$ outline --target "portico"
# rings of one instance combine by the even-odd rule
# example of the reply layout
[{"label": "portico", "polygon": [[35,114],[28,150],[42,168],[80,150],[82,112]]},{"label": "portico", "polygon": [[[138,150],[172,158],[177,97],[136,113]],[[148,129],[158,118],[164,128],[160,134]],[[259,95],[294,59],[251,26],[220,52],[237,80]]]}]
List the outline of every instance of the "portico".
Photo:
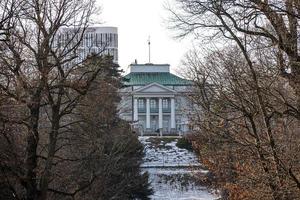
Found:
[{"label": "portico", "polygon": [[[165,132],[167,127],[167,132],[174,130],[175,130],[176,126],[174,125],[176,124],[175,119],[175,107],[174,98],[158,97],[160,98],[146,97],[134,97],[134,121],[142,121],[143,118],[139,119],[139,116],[145,116],[146,120],[145,127],[145,131],[155,131],[159,130],[162,134],[163,130],[163,116],[169,116],[170,120],[170,131],[167,126],[166,128],[165,126]],[[153,123],[153,120],[152,121],[152,127],[151,124],[151,119],[154,119],[156,118],[156,115],[158,119],[158,123]],[[167,107],[163,106],[163,101],[168,103],[168,105],[170,101],[170,107]],[[145,108],[143,108],[144,102],[146,102],[146,104]],[[154,105],[159,104],[156,106]]]},{"label": "portico", "polygon": [[152,83],[136,90],[133,93],[133,117],[134,121],[139,123],[142,127],[145,132],[159,132],[161,135],[165,132],[170,132],[175,131],[176,127],[176,122],[175,115],[176,117],[175,99],[176,91],[156,83]]}]

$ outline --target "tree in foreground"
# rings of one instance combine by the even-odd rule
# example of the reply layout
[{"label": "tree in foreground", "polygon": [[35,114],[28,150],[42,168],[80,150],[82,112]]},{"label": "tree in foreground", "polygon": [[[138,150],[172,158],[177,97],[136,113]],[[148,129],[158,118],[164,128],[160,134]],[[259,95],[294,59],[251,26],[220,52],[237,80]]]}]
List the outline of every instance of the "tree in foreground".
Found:
[{"label": "tree in foreground", "polygon": [[[70,0],[54,1],[49,0],[41,1],[6,0],[0,2],[1,17],[0,22],[0,90],[1,94],[0,105],[1,132],[0,159],[0,180],[1,198],[8,199],[91,199],[96,198],[109,199],[105,195],[116,194],[115,199],[119,198],[117,190],[120,185],[108,185],[126,180],[122,186],[126,185],[128,199],[138,196],[138,191],[134,191],[130,184],[140,188],[147,185],[147,175],[139,176],[138,169],[141,153],[140,147],[135,137],[130,136],[126,123],[118,121],[113,109],[117,101],[116,96],[105,104],[113,114],[103,113],[103,126],[85,132],[77,126],[87,126],[87,121],[93,119],[80,117],[79,109],[83,104],[97,79],[102,77],[104,81],[112,79],[116,75],[108,73],[109,69],[117,73],[116,68],[111,59],[91,57],[83,62],[77,59],[84,33],[96,11],[95,1]],[[109,179],[101,183],[101,187],[112,190],[100,190],[96,184],[109,173],[114,180]],[[108,93],[99,94],[102,99],[110,99]],[[131,148],[122,148],[130,140]],[[62,32],[65,27],[70,29],[67,33]],[[125,158],[132,161],[132,163],[125,162]],[[131,178],[136,179],[134,183],[130,183]],[[117,94],[112,89],[112,97]],[[124,140],[118,141],[118,135]],[[128,165],[132,167],[130,172]]]},{"label": "tree in foreground", "polygon": [[[121,86],[121,82],[122,78],[117,64],[112,63],[112,57],[103,57],[91,56],[89,62],[87,70],[101,65],[102,59],[111,61],[101,69],[101,74],[91,86],[86,96],[80,100],[80,102],[74,113],[74,118],[81,123],[74,124],[70,128],[72,129],[70,139],[73,143],[71,148],[65,146],[65,151],[72,157],[76,156],[72,159],[88,157],[87,161],[74,162],[75,176],[69,175],[66,182],[73,183],[78,181],[83,171],[89,173],[82,176],[87,179],[87,184],[90,177],[97,176],[92,187],[84,191],[78,198],[83,199],[97,198],[102,199],[148,199],[152,193],[148,179],[148,174],[141,172],[140,166],[143,154],[143,146],[139,141],[136,134],[133,134],[128,123],[119,118],[117,108],[120,101],[120,97],[118,92]],[[65,173],[64,169],[59,170]]]},{"label": "tree in foreground", "polygon": [[[298,199],[300,190],[299,159],[299,124],[300,98],[299,85],[300,81],[299,72],[299,1],[262,1],[258,0],[206,1],[192,1],[176,0],[174,5],[168,8],[172,15],[170,27],[178,31],[179,38],[192,34],[197,38],[211,44],[210,53],[205,58],[201,58],[198,52],[191,53],[186,60],[189,74],[195,82],[195,93],[191,96],[199,110],[192,120],[194,124],[196,136],[195,146],[199,151],[203,163],[212,171],[216,178],[218,186],[224,188],[224,199]],[[224,46],[221,48],[212,48],[215,43],[217,47]]]},{"label": "tree in foreground", "polygon": [[290,85],[294,90],[297,100],[297,118],[300,119],[300,74],[299,39],[299,33],[300,5],[299,1],[289,0],[282,1],[274,0],[230,0],[226,1],[212,0],[175,0],[173,5],[167,8],[171,13],[170,25],[169,27],[178,31],[178,37],[184,37],[190,34],[194,34],[196,38],[211,42],[220,42],[225,40],[225,44],[232,43],[236,44],[242,53],[247,62],[248,66],[252,67],[254,61],[251,56],[251,47],[246,46],[259,42],[262,48],[272,49],[276,55],[276,64],[278,73],[288,81]]},{"label": "tree in foreground", "polygon": [[199,58],[197,53],[190,53],[186,60],[186,65],[189,69],[189,75],[195,81],[194,93],[190,96],[197,109],[192,121],[194,128],[194,147],[199,153],[201,161],[214,174],[216,186],[222,190],[224,199],[296,199],[300,198],[299,171],[300,167],[299,146],[299,123],[298,119],[290,115],[288,109],[293,108],[297,105],[292,88],[288,86],[287,81],[276,74],[276,68],[270,63],[263,63],[268,60],[257,60],[255,67],[255,78],[253,77],[241,52],[235,47],[228,47],[215,52],[203,59]]}]

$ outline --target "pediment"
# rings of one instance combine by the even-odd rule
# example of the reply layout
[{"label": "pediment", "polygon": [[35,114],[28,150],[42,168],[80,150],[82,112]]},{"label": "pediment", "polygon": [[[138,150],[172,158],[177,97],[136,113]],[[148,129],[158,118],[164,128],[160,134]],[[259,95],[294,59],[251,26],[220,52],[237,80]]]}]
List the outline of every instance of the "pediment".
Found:
[{"label": "pediment", "polygon": [[171,93],[175,93],[177,92],[169,88],[164,86],[157,83],[152,83],[150,84],[149,84],[134,91],[132,92],[137,93],[169,93],[167,94]]}]

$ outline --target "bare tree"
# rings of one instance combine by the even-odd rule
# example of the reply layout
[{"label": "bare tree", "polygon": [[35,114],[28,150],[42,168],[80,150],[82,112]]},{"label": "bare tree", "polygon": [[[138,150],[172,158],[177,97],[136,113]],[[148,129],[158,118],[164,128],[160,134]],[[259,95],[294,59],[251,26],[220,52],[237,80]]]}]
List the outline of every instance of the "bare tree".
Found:
[{"label": "bare tree", "polygon": [[[256,50],[257,62],[253,67],[255,78],[252,73],[252,69],[248,67],[247,61],[243,57],[243,53],[237,48],[228,48],[215,52],[201,60],[196,52],[186,58],[186,64],[189,68],[191,77],[195,83],[195,91],[191,97],[194,103],[198,108],[193,118],[196,139],[195,144],[199,151],[201,160],[217,177],[217,185],[227,191],[223,194],[224,198],[233,199],[298,199],[300,194],[299,175],[299,160],[297,143],[299,139],[299,125],[297,120],[287,112],[288,107],[293,107],[297,104],[293,91],[288,85],[285,79],[279,77],[276,67],[271,61],[265,58],[267,52]],[[264,57],[259,56],[263,52]]]},{"label": "bare tree", "polygon": [[[23,138],[26,142],[24,146],[24,152],[23,170],[11,172],[16,179],[18,184],[9,184],[15,186],[13,196],[17,199],[46,199],[49,191],[49,185],[53,178],[52,170],[55,154],[59,151],[58,140],[70,122],[66,116],[72,112],[81,96],[85,95],[91,84],[100,72],[102,65],[89,71],[82,71],[86,63],[76,63],[77,52],[83,37],[84,31],[89,26],[92,16],[96,13],[95,1],[76,1],[72,0],[52,1],[23,1],[7,0],[0,3],[3,16],[0,26],[5,29],[0,52],[1,81],[0,86],[2,96],[7,98],[10,103],[18,107],[18,112],[26,110],[16,121],[12,119],[9,112],[4,114],[3,119],[22,125]],[[64,40],[59,39],[64,28],[71,28]],[[17,6],[19,12],[10,12]],[[4,14],[13,15],[8,19]]]},{"label": "bare tree", "polygon": [[[246,47],[257,40],[264,40],[264,46],[275,49],[277,53],[277,61],[278,70],[282,76],[287,78],[297,94],[298,104],[298,114],[297,118],[299,118],[300,99],[299,83],[300,85],[299,49],[298,45],[299,41],[299,2],[291,0],[281,1],[243,0],[215,1],[209,1],[176,0],[175,7],[169,7],[169,10],[172,14],[171,23],[173,24],[169,27],[180,30],[179,37],[183,37],[191,33],[195,33],[197,37],[207,36],[211,39],[215,39],[221,37],[228,41],[234,41],[241,50],[248,63],[249,67],[253,68],[253,62],[256,59],[251,56],[250,49]],[[197,31],[205,29],[209,31]]]},{"label": "bare tree", "polygon": [[18,8],[14,1],[6,0],[2,1],[1,0],[0,6],[1,4],[0,9],[1,14],[0,19],[0,41],[3,40],[8,33],[11,28],[13,28],[12,20],[13,16],[13,13],[18,11]]}]

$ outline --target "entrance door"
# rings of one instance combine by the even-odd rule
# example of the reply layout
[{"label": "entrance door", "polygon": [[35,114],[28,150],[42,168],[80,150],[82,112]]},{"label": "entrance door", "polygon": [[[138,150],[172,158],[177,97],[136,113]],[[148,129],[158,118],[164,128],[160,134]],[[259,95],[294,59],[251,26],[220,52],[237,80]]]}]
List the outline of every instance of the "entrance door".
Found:
[{"label": "entrance door", "polygon": [[151,123],[151,127],[152,131],[156,131],[157,130],[156,121],[157,120],[152,120]]},{"label": "entrance door", "polygon": [[169,132],[169,120],[163,120],[163,131],[165,132]]}]

